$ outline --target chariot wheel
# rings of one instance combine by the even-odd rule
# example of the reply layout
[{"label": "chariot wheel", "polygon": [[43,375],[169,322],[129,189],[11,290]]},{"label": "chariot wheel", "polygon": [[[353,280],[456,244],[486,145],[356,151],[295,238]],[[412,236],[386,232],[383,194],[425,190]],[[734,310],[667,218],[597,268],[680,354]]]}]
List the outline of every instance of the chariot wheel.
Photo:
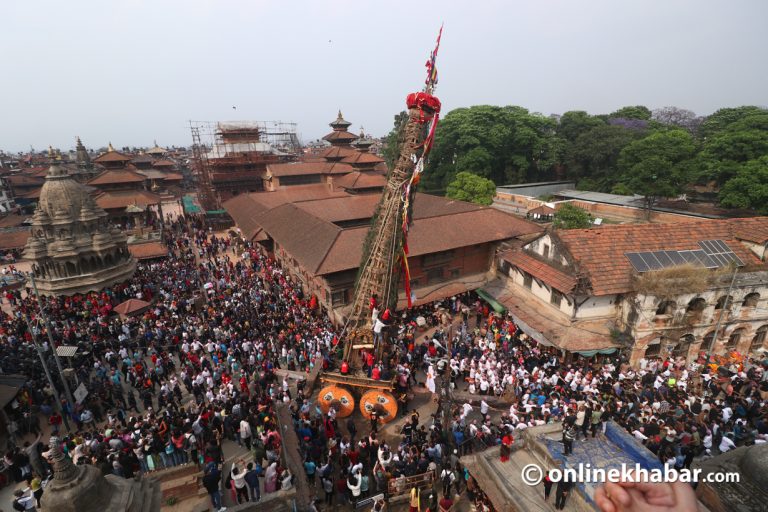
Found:
[{"label": "chariot wheel", "polygon": [[318,395],[318,405],[325,415],[332,406],[337,412],[337,418],[345,418],[351,415],[354,410],[355,405],[355,401],[350,391],[344,387],[336,385],[329,385],[321,389]]},{"label": "chariot wheel", "polygon": [[366,419],[370,419],[373,411],[376,410],[381,423],[387,423],[397,417],[398,405],[397,401],[393,395],[387,391],[374,389],[365,392],[360,399],[359,409],[361,413]]}]

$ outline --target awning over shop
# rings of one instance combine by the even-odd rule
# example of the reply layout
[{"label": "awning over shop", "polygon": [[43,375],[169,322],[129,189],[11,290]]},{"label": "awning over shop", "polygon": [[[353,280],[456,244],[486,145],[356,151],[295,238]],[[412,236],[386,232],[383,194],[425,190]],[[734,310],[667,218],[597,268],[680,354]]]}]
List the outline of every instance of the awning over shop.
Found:
[{"label": "awning over shop", "polygon": [[614,348],[606,348],[608,349],[597,350],[585,351],[581,351],[575,352],[582,356],[587,358],[592,357],[598,354],[602,355],[606,355],[613,354],[618,349]]},{"label": "awning over shop", "polygon": [[499,313],[503,313],[506,311],[506,307],[498,302],[492,295],[481,288],[476,290],[476,293],[492,307],[495,311]]},{"label": "awning over shop", "polygon": [[612,353],[618,345],[612,338],[611,325],[604,319],[572,319],[567,315],[557,312],[529,295],[524,291],[511,286],[502,278],[497,278],[483,287],[485,292],[490,294],[508,309],[508,313],[523,332],[539,343],[573,353],[587,353],[608,350]]}]

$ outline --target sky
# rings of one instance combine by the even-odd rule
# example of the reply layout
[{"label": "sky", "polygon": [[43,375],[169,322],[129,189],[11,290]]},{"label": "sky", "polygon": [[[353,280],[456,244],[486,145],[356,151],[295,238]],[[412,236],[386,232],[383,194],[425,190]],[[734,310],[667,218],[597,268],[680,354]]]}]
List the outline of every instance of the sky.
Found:
[{"label": "sky", "polygon": [[372,136],[383,136],[391,129],[394,115],[404,109],[405,96],[423,86],[425,63],[442,22],[445,27],[438,59],[439,83],[436,93],[443,103],[443,111],[480,104],[517,105],[547,115],[575,109],[606,114],[624,105],[644,104],[652,109],[672,105],[706,116],[719,108],[749,104],[768,105],[768,68],[766,64],[768,4],[765,0],[526,0],[425,1],[349,0],[1,0],[0,11],[0,149],[19,151],[49,146],[70,149],[79,135],[88,148],[134,146],[191,145],[189,121],[276,120],[296,122],[303,141],[322,138],[340,108],[356,134],[362,125]]}]

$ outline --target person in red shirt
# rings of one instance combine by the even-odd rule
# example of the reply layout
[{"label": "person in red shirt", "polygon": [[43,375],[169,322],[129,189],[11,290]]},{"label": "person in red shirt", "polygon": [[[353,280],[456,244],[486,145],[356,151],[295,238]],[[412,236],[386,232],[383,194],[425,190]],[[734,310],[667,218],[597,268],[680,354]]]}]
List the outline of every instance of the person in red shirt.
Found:
[{"label": "person in red shirt", "polygon": [[59,413],[54,411],[49,418],[49,425],[51,425],[53,434],[58,434],[62,421],[62,417]]},{"label": "person in red shirt", "polygon": [[380,366],[377,365],[373,367],[372,372],[372,378],[375,380],[380,380],[381,376],[381,371]]}]

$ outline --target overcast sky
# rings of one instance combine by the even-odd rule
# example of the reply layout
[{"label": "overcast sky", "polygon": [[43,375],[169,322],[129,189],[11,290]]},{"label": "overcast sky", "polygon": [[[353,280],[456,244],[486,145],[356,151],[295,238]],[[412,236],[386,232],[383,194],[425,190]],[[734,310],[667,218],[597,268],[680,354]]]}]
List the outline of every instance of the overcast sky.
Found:
[{"label": "overcast sky", "polygon": [[294,120],[304,141],[323,136],[340,108],[356,133],[362,127],[377,137],[390,131],[393,115],[403,109],[405,95],[423,85],[425,62],[442,21],[445,25],[439,59],[440,83],[437,91],[445,110],[478,104],[517,105],[546,114],[577,110],[606,114],[623,105],[643,104],[651,108],[674,105],[706,115],[723,106],[767,105],[768,0],[650,0],[634,1],[600,0],[348,1],[263,0],[1,0],[0,5],[0,148],[14,151],[53,146],[69,149],[78,134],[88,147],[114,146],[189,145],[188,120]]}]

